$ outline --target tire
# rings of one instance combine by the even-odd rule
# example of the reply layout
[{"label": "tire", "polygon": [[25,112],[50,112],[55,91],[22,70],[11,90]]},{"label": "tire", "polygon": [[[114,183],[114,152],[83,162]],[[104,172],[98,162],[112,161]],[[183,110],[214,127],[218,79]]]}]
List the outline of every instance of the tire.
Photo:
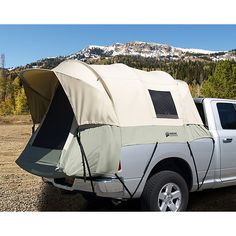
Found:
[{"label": "tire", "polygon": [[155,174],[149,179],[147,181],[142,194],[141,199],[141,206],[143,210],[154,211],[185,211],[187,207],[189,195],[189,191],[186,182],[183,177],[179,174],[175,172],[171,171],[162,171],[156,174]]}]

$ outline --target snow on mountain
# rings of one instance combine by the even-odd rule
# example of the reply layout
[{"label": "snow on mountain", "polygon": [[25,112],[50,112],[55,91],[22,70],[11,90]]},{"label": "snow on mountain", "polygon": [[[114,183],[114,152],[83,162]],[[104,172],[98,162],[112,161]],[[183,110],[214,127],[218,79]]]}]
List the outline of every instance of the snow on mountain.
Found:
[{"label": "snow on mountain", "polygon": [[211,51],[203,49],[199,49],[185,48],[178,48],[178,49],[183,51],[184,52],[189,52],[199,54],[212,54],[220,52],[218,51]]},{"label": "snow on mountain", "polygon": [[135,41],[135,42],[122,43],[118,43],[108,46],[103,46],[91,45],[81,50],[77,53],[67,56],[67,59],[78,59],[80,60],[95,59],[103,57],[112,57],[120,55],[136,56],[156,58],[162,60],[192,60],[201,59],[201,57],[207,57],[211,60],[223,60],[228,57],[223,56],[229,52],[210,51],[203,49],[181,48],[175,47],[168,45],[156,43],[152,43],[142,42]]},{"label": "snow on mountain", "polygon": [[213,61],[228,60],[232,60],[236,61],[236,50],[226,51],[211,51],[203,49],[184,48],[174,47],[169,45],[156,43],[144,42],[134,41],[136,42],[120,43],[116,43],[112,45],[108,46],[103,46],[91,45],[83,49],[78,52],[68,55],[64,56],[52,57],[45,58],[36,62],[31,63],[28,67],[39,66],[44,67],[55,66],[59,63],[65,60],[70,59],[75,59],[85,61],[103,58],[107,58],[117,56],[138,56],[148,58],[152,58],[157,60],[168,61],[176,61],[180,60],[185,61]]}]

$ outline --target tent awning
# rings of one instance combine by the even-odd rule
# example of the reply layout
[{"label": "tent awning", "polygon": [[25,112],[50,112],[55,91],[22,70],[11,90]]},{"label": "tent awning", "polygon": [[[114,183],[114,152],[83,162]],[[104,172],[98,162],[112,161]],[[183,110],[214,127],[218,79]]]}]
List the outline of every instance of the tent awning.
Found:
[{"label": "tent awning", "polygon": [[[109,97],[100,82],[96,80],[93,83],[64,74],[62,72],[40,69],[34,69],[30,70],[26,70],[20,74],[26,94],[29,107],[33,122],[36,124],[41,122],[46,113],[59,83],[61,84],[70,102],[77,121],[79,125],[88,124],[103,124],[118,125],[118,123],[112,103]],[[87,78],[81,75],[81,78]]]}]

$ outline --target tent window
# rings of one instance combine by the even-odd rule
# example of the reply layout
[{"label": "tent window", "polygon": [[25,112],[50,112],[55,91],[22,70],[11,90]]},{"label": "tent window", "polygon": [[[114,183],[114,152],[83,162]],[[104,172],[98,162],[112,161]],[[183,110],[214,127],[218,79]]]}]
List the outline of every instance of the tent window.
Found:
[{"label": "tent window", "polygon": [[68,99],[61,85],[59,85],[56,91],[48,111],[42,125],[39,130],[37,135],[34,141],[33,146],[41,147],[45,148],[62,150],[69,134],[74,116],[74,114]]},{"label": "tent window", "polygon": [[156,113],[156,117],[159,118],[165,118],[178,119],[177,111],[172,97],[170,92],[166,91],[160,91],[148,90],[151,97],[154,108]]}]

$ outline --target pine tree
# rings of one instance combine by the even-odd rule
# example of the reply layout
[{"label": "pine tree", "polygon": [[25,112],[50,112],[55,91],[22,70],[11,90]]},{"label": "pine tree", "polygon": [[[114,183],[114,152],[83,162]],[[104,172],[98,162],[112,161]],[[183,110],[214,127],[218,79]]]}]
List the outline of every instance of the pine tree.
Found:
[{"label": "pine tree", "polygon": [[201,92],[205,97],[227,98],[229,98],[236,99],[236,65],[228,61],[222,61],[218,63],[217,63],[216,67],[212,76],[210,75],[208,79],[209,80],[204,81],[202,85]]}]

